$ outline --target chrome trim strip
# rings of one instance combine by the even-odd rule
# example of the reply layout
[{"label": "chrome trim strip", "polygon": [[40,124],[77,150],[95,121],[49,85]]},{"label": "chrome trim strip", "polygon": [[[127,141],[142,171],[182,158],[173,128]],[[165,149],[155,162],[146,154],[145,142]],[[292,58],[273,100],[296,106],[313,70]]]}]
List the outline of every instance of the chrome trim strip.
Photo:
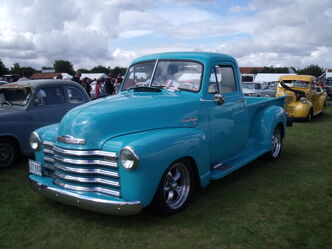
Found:
[{"label": "chrome trim strip", "polygon": [[68,175],[62,174],[61,172],[57,171],[53,174],[56,176],[64,180],[69,181],[81,183],[97,183],[107,185],[112,187],[119,188],[120,186],[119,182],[109,180],[101,178],[95,177],[92,178],[88,177],[79,177]]},{"label": "chrome trim strip", "polygon": [[110,200],[102,198],[96,198],[83,195],[71,192],[71,191],[59,189],[55,187],[45,185],[29,177],[29,182],[32,189],[41,194],[47,197],[65,204],[74,206],[85,209],[107,214],[120,215],[129,215],[138,213],[142,211],[142,205],[140,201],[135,201],[131,202]]},{"label": "chrome trim strip", "polygon": [[70,135],[65,135],[57,137],[57,141],[64,143],[71,144],[82,144],[82,145],[86,144],[86,140],[81,138],[76,138]]},{"label": "chrome trim strip", "polygon": [[49,154],[54,155],[54,151],[50,150],[45,148],[43,151],[45,154]]},{"label": "chrome trim strip", "polygon": [[47,157],[45,155],[44,160],[46,162],[54,163],[55,161],[53,158]]},{"label": "chrome trim strip", "polygon": [[82,168],[78,168],[63,166],[57,163],[54,164],[55,169],[57,169],[61,170],[65,172],[75,173],[82,174],[96,174],[113,177],[118,178],[119,178],[119,174],[116,172],[109,171],[100,169],[88,168],[90,169]]},{"label": "chrome trim strip", "polygon": [[77,150],[73,150],[63,149],[56,146],[53,146],[53,150],[58,153],[66,155],[77,156],[102,156],[114,158],[116,159],[117,157],[116,153],[97,150],[83,151]]},{"label": "chrome trim strip", "polygon": [[44,140],[43,145],[49,146],[53,146],[54,144],[54,143],[49,141],[45,141]]},{"label": "chrome trim strip", "polygon": [[149,85],[149,87],[151,87],[155,73],[159,60],[157,59],[155,62],[155,63],[152,74],[151,75],[151,79]]},{"label": "chrome trim strip", "polygon": [[55,181],[54,179],[54,184],[67,189],[78,191],[93,192],[97,192],[106,194],[111,195],[117,197],[121,197],[121,195],[119,191],[112,190],[100,187],[90,187],[78,186],[65,183],[62,182],[56,179]]},{"label": "chrome trim strip", "polygon": [[54,154],[54,160],[57,161],[64,163],[66,163],[78,165],[97,165],[106,166],[114,168],[118,168],[117,163],[107,161],[99,160],[90,160],[74,159],[64,158],[56,154],[55,156]]}]

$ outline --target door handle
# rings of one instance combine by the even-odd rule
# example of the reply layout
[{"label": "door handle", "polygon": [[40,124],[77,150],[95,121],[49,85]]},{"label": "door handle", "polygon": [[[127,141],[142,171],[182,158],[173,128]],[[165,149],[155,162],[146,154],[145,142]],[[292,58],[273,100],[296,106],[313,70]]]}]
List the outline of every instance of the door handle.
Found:
[{"label": "door handle", "polygon": [[245,99],[237,99],[236,102],[245,102]]}]

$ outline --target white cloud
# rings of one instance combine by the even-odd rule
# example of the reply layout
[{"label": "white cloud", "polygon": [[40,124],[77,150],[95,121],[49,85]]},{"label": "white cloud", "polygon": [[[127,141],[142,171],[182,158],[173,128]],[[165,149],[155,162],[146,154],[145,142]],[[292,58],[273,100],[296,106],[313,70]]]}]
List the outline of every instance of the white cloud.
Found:
[{"label": "white cloud", "polygon": [[126,65],[137,56],[164,51],[213,51],[230,54],[237,58],[242,66],[282,65],[299,67],[314,64],[332,68],[332,31],[332,6],[329,0],[278,0],[274,1],[256,0],[249,1],[246,6],[235,0],[229,7],[230,1],[196,0],[177,1],[173,0],[100,0],[96,1],[86,0],[60,0],[56,1],[36,0],[2,0],[0,8],[0,58],[10,67],[15,61],[23,65],[31,65],[37,68],[51,65],[55,59],[65,59],[71,61],[76,67],[91,67],[101,64],[107,66]]}]

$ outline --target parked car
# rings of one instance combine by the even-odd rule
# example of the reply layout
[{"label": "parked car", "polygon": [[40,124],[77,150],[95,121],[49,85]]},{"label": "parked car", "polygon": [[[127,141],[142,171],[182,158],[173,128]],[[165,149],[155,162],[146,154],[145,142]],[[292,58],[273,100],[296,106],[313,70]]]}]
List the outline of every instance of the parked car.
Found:
[{"label": "parked car", "polygon": [[8,84],[0,86],[0,168],[10,166],[15,160],[20,152],[25,155],[33,154],[33,151],[29,144],[29,137],[32,131],[40,127],[50,124],[59,122],[65,113],[69,110],[81,104],[89,101],[89,97],[84,89],[78,84],[74,82],[61,80],[37,80],[33,81],[25,81]]},{"label": "parked car", "polygon": [[318,85],[316,81],[316,77],[308,75],[290,75],[288,76],[284,75],[279,78],[279,83],[277,89],[276,96],[282,96],[287,95],[285,108],[289,116],[294,119],[300,119],[310,121],[313,117],[313,116],[318,114],[323,113],[327,105],[327,96],[325,91]]},{"label": "parked car", "polygon": [[332,78],[328,78],[325,80],[324,87],[325,89],[327,94],[330,98],[331,100],[332,98]]},{"label": "parked car", "polygon": [[274,97],[275,95],[275,90],[266,83],[254,83],[256,82],[250,83],[245,83],[243,82],[242,84],[243,92],[245,96],[264,97]]},{"label": "parked car", "polygon": [[[80,106],[67,113],[59,124],[43,127],[32,133],[30,142],[36,153],[36,160],[29,161],[30,173],[29,177],[32,188],[41,194],[64,203],[104,213],[125,215],[137,213],[152,202],[163,212],[170,214],[182,211],[188,205],[195,183],[205,188],[210,181],[220,179],[253,160],[264,155],[273,160],[277,159],[281,152],[283,138],[285,134],[287,116],[283,109],[285,97],[275,98],[245,98],[240,87],[241,81],[237,63],[233,57],[219,54],[186,52],[188,53],[162,53],[138,58],[130,66],[118,94],[91,102]],[[147,77],[136,77],[143,74]]]}]

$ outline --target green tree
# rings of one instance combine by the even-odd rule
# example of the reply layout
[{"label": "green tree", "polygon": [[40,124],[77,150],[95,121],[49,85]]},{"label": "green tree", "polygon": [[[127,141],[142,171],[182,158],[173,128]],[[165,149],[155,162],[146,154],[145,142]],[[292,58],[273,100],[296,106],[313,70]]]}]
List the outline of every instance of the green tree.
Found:
[{"label": "green tree", "polygon": [[9,70],[4,64],[0,58],[0,76],[4,76],[3,75],[8,73],[9,71]]},{"label": "green tree", "polygon": [[22,75],[29,78],[30,76],[36,72],[36,70],[34,68],[30,67],[21,67],[21,75]]},{"label": "green tree", "polygon": [[13,74],[17,74],[21,75],[22,74],[22,70],[20,65],[19,63],[15,63],[14,63],[12,68],[11,66],[10,73]]},{"label": "green tree", "polygon": [[90,70],[84,68],[81,68],[77,70],[80,71],[82,73],[90,73]]},{"label": "green tree", "polygon": [[317,65],[313,65],[313,64],[311,65],[306,67],[302,69],[298,69],[297,72],[298,74],[307,75],[314,75],[312,76],[318,77],[322,75],[325,71],[325,70]]},{"label": "green tree", "polygon": [[55,68],[52,67],[44,66],[43,65],[42,70],[51,70]]},{"label": "green tree", "polygon": [[111,71],[113,77],[117,77],[120,73],[121,76],[124,76],[125,72],[126,72],[127,68],[120,67],[116,66],[118,67],[113,68]]},{"label": "green tree", "polygon": [[95,67],[90,70],[91,73],[104,73],[108,75],[110,72],[111,71],[110,68],[104,67],[106,66],[99,65]]},{"label": "green tree", "polygon": [[71,74],[69,75],[74,75],[75,73],[72,63],[68,61],[64,60],[55,60],[53,67],[54,67],[55,71],[55,72],[66,73]]}]

